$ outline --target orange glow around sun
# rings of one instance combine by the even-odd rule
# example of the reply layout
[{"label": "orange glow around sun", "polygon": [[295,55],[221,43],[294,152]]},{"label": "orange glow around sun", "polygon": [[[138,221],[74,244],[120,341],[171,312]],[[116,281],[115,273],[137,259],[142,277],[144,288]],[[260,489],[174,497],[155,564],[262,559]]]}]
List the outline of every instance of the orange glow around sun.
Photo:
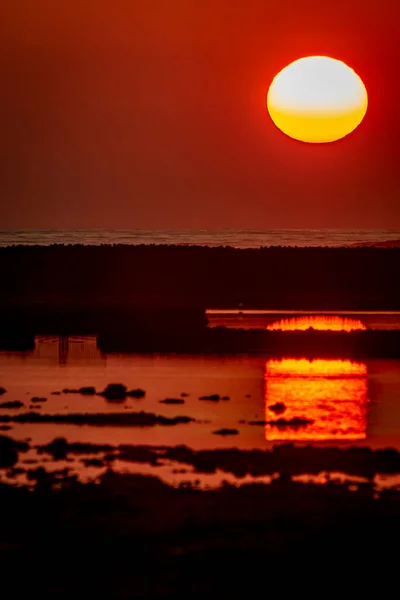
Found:
[{"label": "orange glow around sun", "polygon": [[326,56],[308,56],[292,62],[276,75],[270,86],[267,97],[268,111],[273,122],[286,135],[297,140],[310,143],[324,143],[339,140],[357,128],[366,114],[368,103],[367,91],[362,81],[355,71],[343,62]]},{"label": "orange glow around sun", "polygon": [[[284,441],[360,440],[366,438],[366,412],[368,400],[367,381],[367,369],[365,363],[346,360],[319,359],[311,361],[306,359],[284,359],[267,361],[265,376],[265,419],[266,423],[265,434],[268,441]],[[311,423],[298,427],[289,427],[285,422],[296,419],[308,419]],[[284,409],[277,416],[274,406],[278,403],[284,405]],[[279,423],[271,424],[271,420]],[[280,424],[279,419],[283,420]]]},{"label": "orange glow around sun", "polygon": [[318,330],[346,331],[348,332],[356,330],[366,330],[366,328],[362,322],[358,319],[346,318],[338,316],[331,316],[317,315],[315,316],[306,316],[283,319],[273,323],[266,328],[269,330],[280,330],[285,331],[306,330],[311,328]]}]

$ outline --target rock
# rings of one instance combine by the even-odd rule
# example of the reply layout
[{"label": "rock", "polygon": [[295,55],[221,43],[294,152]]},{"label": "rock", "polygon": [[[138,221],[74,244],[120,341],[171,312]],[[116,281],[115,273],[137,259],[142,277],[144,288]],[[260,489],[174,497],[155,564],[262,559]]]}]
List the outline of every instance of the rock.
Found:
[{"label": "rock", "polygon": [[18,459],[18,454],[21,450],[21,452],[25,452],[29,449],[29,445],[23,442],[18,442],[6,436],[0,436],[0,468],[7,468],[11,467],[17,463]]},{"label": "rock", "polygon": [[20,401],[16,401],[18,400],[14,401],[10,401],[6,402],[0,404],[0,408],[11,409],[19,409],[23,407],[25,405]]},{"label": "rock", "polygon": [[92,386],[88,386],[86,387],[81,387],[78,391],[80,394],[85,395],[95,395],[96,393],[96,389]]},{"label": "rock", "polygon": [[46,452],[52,455],[54,460],[58,460],[65,459],[68,453],[68,441],[64,438],[56,438],[50,443],[44,447]]},{"label": "rock", "polygon": [[120,383],[110,383],[101,394],[107,399],[110,400],[125,400],[127,396],[127,387]]},{"label": "rock", "polygon": [[278,402],[270,406],[268,406],[268,409],[276,414],[281,414],[286,411],[286,405],[282,402]]},{"label": "rock", "polygon": [[21,468],[18,468],[14,467],[7,472],[7,476],[11,478],[13,478],[24,473],[25,473],[25,469]]},{"label": "rock", "polygon": [[212,432],[214,433],[212,434],[225,436],[230,435],[235,435],[239,434],[239,431],[237,429],[233,429],[223,428],[219,430]]},{"label": "rock", "polygon": [[222,398],[221,399],[225,401],[230,400],[230,397],[228,396],[222,396]]},{"label": "rock", "polygon": [[314,420],[305,418],[297,417],[291,418],[293,419],[288,419],[280,418],[274,421],[275,420],[268,421],[269,424],[275,426],[279,428],[298,428],[307,426],[314,423]]},{"label": "rock", "polygon": [[32,403],[40,403],[47,402],[47,398],[41,397],[32,397],[31,400]]},{"label": "rock", "polygon": [[172,398],[167,398],[163,400],[158,401],[161,403],[174,405],[175,404],[183,404],[186,402],[182,399]]},{"label": "rock", "polygon": [[55,391],[51,392],[51,395],[61,395],[61,392],[59,391]]},{"label": "rock", "polygon": [[[68,394],[74,394],[91,395],[95,395],[96,391],[94,387],[92,386],[88,386],[86,387],[82,387],[78,389],[64,388],[61,393]],[[59,394],[60,392],[52,392],[52,394],[60,395]]]},{"label": "rock", "polygon": [[0,395],[2,395],[6,393],[7,391],[5,388],[1,387],[0,388]]},{"label": "rock", "polygon": [[139,399],[145,397],[146,392],[143,390],[139,388],[138,389],[134,389],[130,391],[127,392],[127,396]]},{"label": "rock", "polygon": [[187,397],[190,395],[187,393],[183,392],[182,394],[181,392],[181,397]]},{"label": "rock", "polygon": [[198,399],[203,400],[214,401],[218,401],[221,399],[219,394],[211,394],[213,395],[206,396],[202,396]]},{"label": "rock", "polygon": [[106,462],[104,460],[95,458],[90,458],[92,459],[82,459],[83,464],[87,467],[104,467],[106,466]]},{"label": "rock", "polygon": [[196,420],[187,416],[178,416],[171,418],[141,411],[142,412],[114,413],[94,413],[44,414],[36,412],[24,413],[15,416],[0,414],[0,422],[5,423],[17,422],[20,423],[52,423],[81,425],[102,426],[137,426],[142,427],[160,425],[174,425],[194,422]]},{"label": "rock", "polygon": [[248,394],[244,397],[248,398],[251,398],[251,394]]}]

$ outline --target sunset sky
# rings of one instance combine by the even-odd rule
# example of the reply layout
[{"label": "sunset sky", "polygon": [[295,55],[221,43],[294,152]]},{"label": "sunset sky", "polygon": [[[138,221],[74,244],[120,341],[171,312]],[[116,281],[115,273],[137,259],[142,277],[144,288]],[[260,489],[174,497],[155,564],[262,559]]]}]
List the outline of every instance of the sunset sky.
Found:
[{"label": "sunset sky", "polygon": [[[20,0],[3,2],[0,11],[0,127],[1,135],[0,180],[0,228],[58,228],[81,227],[127,228],[274,228],[339,227],[400,228],[400,0],[222,0]],[[345,61],[360,75],[368,90],[369,106],[364,122],[351,136],[332,144],[304,144],[287,138],[272,123],[266,109],[266,94],[273,77],[286,65],[301,56],[325,54]]]}]

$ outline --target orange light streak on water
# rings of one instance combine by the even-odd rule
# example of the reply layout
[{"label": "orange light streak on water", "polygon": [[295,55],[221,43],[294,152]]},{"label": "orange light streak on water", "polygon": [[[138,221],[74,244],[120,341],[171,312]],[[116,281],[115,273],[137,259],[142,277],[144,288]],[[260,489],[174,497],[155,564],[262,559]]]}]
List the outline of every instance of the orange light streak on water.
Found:
[{"label": "orange light streak on water", "polygon": [[[306,359],[284,359],[280,361],[273,360],[267,361],[265,376],[265,436],[268,441],[313,441],[336,440],[358,440],[366,438],[366,410],[368,401],[367,378],[367,369],[365,363],[346,360],[329,360],[321,359],[310,361]],[[296,418],[310,420],[309,424],[299,427],[271,424],[270,421],[281,419],[288,421]],[[278,403],[283,403],[286,407],[282,414],[277,415],[270,407]]]},{"label": "orange light streak on water", "polygon": [[358,330],[366,330],[366,328],[359,319],[355,319],[337,316],[321,315],[316,315],[314,316],[305,316],[281,319],[267,326],[268,330],[294,331],[297,330],[307,330],[311,328],[318,330],[346,331],[348,332]]}]

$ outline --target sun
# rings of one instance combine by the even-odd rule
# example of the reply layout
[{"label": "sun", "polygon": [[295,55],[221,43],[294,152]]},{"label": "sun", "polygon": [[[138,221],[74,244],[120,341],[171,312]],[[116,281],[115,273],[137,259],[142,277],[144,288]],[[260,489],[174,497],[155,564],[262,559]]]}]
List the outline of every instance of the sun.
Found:
[{"label": "sun", "polygon": [[341,139],[356,129],[366,114],[368,103],[368,96],[364,83],[354,70],[343,62],[326,56],[310,56],[294,61],[275,76],[268,90],[267,101],[268,111],[272,120],[279,129],[288,136],[297,140],[310,143],[326,143]]}]

